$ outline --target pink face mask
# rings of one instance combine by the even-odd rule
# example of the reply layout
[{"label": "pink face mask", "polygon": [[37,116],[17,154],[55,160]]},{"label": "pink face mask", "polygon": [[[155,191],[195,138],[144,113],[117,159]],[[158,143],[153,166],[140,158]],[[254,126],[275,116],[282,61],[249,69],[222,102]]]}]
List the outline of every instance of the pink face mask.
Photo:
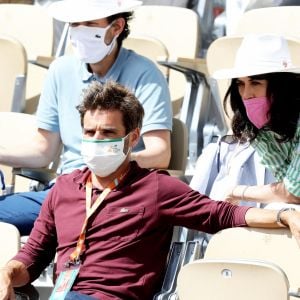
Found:
[{"label": "pink face mask", "polygon": [[268,98],[264,96],[263,97],[251,98],[252,99],[243,100],[245,107],[247,115],[252,124],[259,129],[260,129],[265,125],[266,125],[270,118],[268,116],[271,105],[270,99],[266,99]]}]

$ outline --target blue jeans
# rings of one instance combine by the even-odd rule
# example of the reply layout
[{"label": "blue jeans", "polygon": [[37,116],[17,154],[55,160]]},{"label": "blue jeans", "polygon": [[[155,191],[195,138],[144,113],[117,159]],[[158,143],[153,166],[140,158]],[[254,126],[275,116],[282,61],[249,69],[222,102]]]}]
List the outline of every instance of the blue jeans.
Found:
[{"label": "blue jeans", "polygon": [[11,194],[3,196],[0,196],[0,221],[12,224],[16,226],[20,232],[21,235],[29,235],[35,221],[40,211],[43,202],[47,195],[50,190],[50,187],[43,191],[35,192],[27,192]]},{"label": "blue jeans", "polygon": [[73,291],[69,291],[64,299],[65,300],[92,300],[92,299],[96,300],[96,298],[86,295]]}]

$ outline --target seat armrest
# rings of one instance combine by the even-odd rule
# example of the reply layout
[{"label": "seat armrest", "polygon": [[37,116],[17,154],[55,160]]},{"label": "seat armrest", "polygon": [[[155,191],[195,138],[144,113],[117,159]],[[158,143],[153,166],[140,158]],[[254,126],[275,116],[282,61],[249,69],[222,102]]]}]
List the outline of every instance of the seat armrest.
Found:
[{"label": "seat armrest", "polygon": [[34,65],[36,65],[40,67],[48,69],[51,63],[54,61],[55,57],[51,56],[50,57],[46,56],[37,56],[36,60],[29,60],[29,64],[30,63]]},{"label": "seat armrest", "polygon": [[29,179],[37,181],[43,184],[47,184],[52,180],[56,178],[57,174],[52,170],[45,167],[46,168],[14,168],[13,171],[13,175],[17,175],[28,178]]},{"label": "seat armrest", "polygon": [[175,70],[180,71],[184,73],[189,71],[190,72],[195,72],[200,73],[206,77],[207,79],[209,76],[206,61],[205,59],[201,58],[193,58],[175,57],[171,57],[167,60],[158,60],[158,63],[165,66]]}]

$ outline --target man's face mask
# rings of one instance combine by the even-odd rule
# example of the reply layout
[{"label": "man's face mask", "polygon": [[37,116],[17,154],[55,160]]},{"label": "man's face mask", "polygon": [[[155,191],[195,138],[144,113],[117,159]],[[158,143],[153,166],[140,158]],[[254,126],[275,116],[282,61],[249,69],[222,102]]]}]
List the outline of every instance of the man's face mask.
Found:
[{"label": "man's face mask", "polygon": [[271,101],[266,97],[256,97],[258,98],[254,98],[247,100],[243,100],[247,115],[252,124],[257,128],[260,129],[268,123],[269,119],[269,113],[271,105]]},{"label": "man's face mask", "polygon": [[104,40],[108,29],[113,25],[111,24],[104,28],[84,26],[82,25],[74,27],[70,27],[70,37],[72,44],[75,49],[75,53],[80,60],[86,63],[96,63],[102,61],[106,56],[110,54],[114,47],[116,43],[117,36],[114,37],[110,45],[107,45]]},{"label": "man's face mask", "polygon": [[93,173],[100,177],[105,177],[111,174],[116,171],[126,158],[129,151],[129,147],[126,152],[125,141],[129,135],[124,136],[123,138],[99,140],[95,139],[82,139],[82,145],[81,152],[84,162]]}]

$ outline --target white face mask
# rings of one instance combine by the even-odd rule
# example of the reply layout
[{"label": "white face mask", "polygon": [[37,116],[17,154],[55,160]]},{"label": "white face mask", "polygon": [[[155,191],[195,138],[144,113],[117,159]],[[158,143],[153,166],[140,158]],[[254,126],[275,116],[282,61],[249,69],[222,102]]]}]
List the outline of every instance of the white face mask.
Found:
[{"label": "white face mask", "polygon": [[110,24],[105,28],[84,26],[82,25],[74,27],[70,27],[70,38],[73,45],[75,49],[75,53],[82,62],[89,63],[96,63],[102,61],[106,56],[110,54],[114,47],[116,43],[117,36],[116,35],[110,44],[111,45],[107,45],[104,40],[106,33],[112,24]]},{"label": "white face mask", "polygon": [[83,160],[90,170],[95,174],[100,177],[105,177],[111,174],[117,170],[120,165],[124,162],[129,151],[129,149],[125,155],[124,150],[124,142],[128,135],[123,138],[111,139],[100,140],[94,139],[83,139],[82,142],[81,155],[82,153]]}]

